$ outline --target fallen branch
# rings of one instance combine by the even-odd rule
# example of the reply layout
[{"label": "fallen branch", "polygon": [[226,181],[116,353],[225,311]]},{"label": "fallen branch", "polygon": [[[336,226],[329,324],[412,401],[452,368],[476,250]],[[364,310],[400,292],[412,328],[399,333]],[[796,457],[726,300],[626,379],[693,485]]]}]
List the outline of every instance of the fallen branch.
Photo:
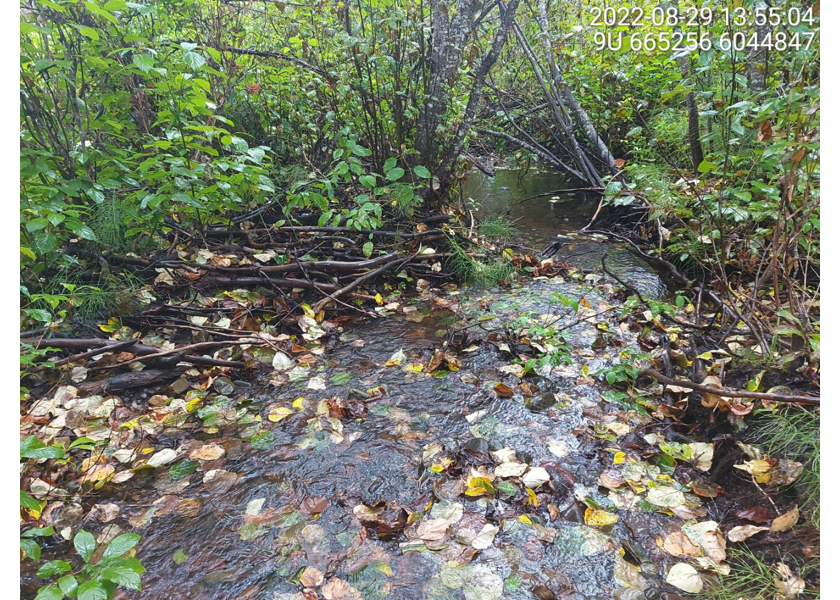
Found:
[{"label": "fallen branch", "polygon": [[144,371],[123,373],[103,380],[86,382],[78,386],[79,392],[85,395],[109,393],[139,387],[148,387],[176,379],[182,375],[186,368],[182,366],[159,369],[144,369]]},{"label": "fallen branch", "polygon": [[325,232],[330,233],[345,232],[377,236],[378,237],[401,237],[407,239],[443,234],[441,229],[431,229],[426,231],[409,233],[404,232],[364,229],[357,229],[349,227],[289,226],[282,227],[264,228],[246,230],[238,229],[212,229],[206,232],[206,238],[222,238],[230,236],[237,237],[246,237],[252,234],[302,233],[310,233]]},{"label": "fallen branch", "polygon": [[697,391],[724,397],[737,398],[751,398],[778,402],[791,403],[820,404],[820,398],[816,396],[789,395],[772,393],[754,392],[743,390],[733,390],[725,388],[719,388],[691,382],[692,381],[671,378],[653,369],[648,368],[643,370],[644,374],[654,378],[664,384],[677,386],[691,389]]},{"label": "fallen branch", "polygon": [[[237,340],[213,341],[201,342],[171,349],[162,351],[158,349],[155,353],[144,354],[121,363],[95,368],[96,369],[114,369],[128,366],[134,363],[157,359],[171,355],[183,353],[189,350],[196,350],[238,345],[257,343],[262,343],[262,340],[254,338],[248,338]],[[222,359],[207,359],[216,363],[220,361],[227,363],[231,363],[235,361],[222,361]],[[198,358],[198,357],[184,356],[179,358],[187,363],[189,358]]]},{"label": "fallen branch", "polygon": [[[21,340],[22,342],[32,344],[35,348],[50,347],[61,349],[83,349],[88,348],[95,349],[94,355],[101,353],[113,351],[115,347],[123,346],[124,341],[90,338],[73,339],[69,338],[45,338],[43,339],[29,339]],[[258,343],[259,339],[246,342],[232,340],[223,342],[204,342],[162,352],[160,348],[135,343],[130,346],[130,351],[138,357],[147,358],[154,358],[204,346],[200,344],[214,344],[218,346],[231,345],[236,345],[240,343]],[[231,361],[200,356],[186,355],[180,358],[181,362],[204,366],[219,366],[237,368],[244,368],[245,364],[240,361]],[[107,368],[118,368],[133,361],[108,366]]]},{"label": "fallen branch", "polygon": [[369,272],[353,281],[349,284],[331,294],[327,297],[321,300],[312,308],[316,315],[328,304],[345,294],[350,292],[363,283],[381,273],[391,269],[400,264],[407,263],[417,256],[417,252],[409,258],[399,258]]}]

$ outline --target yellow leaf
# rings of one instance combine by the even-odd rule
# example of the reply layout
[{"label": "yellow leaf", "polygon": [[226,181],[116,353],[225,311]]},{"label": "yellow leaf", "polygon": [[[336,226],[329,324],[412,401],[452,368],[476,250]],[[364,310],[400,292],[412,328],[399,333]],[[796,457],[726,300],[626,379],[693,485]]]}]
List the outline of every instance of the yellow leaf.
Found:
[{"label": "yellow leaf", "polygon": [[384,300],[381,294],[377,293],[374,298],[377,304],[381,306],[384,304]]},{"label": "yellow leaf", "polygon": [[518,518],[519,521],[528,525],[532,525],[533,521],[526,515],[520,515]]},{"label": "yellow leaf", "polygon": [[528,495],[528,503],[535,507],[539,506],[539,499],[533,490],[529,488],[525,488]]},{"label": "yellow leaf", "polygon": [[293,401],[292,406],[294,408],[299,411],[303,411],[304,409],[304,398],[300,397]]},{"label": "yellow leaf", "polygon": [[619,451],[614,455],[613,464],[616,465],[623,464],[626,460],[626,453]]},{"label": "yellow leaf", "polygon": [[618,522],[619,518],[616,514],[607,511],[590,508],[586,509],[584,517],[586,525],[599,527],[611,525]]},{"label": "yellow leaf", "polygon": [[280,406],[276,406],[270,409],[268,416],[268,420],[272,422],[278,422],[289,416],[295,412],[287,407]]},{"label": "yellow leaf", "polygon": [[495,495],[496,491],[489,478],[470,475],[467,480],[468,488],[465,492],[465,495],[470,496]]}]

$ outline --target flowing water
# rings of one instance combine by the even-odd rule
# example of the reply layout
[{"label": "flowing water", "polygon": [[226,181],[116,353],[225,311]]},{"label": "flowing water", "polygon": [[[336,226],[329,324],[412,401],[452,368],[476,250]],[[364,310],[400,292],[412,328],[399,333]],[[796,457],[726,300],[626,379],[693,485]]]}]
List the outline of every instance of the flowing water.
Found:
[{"label": "flowing water", "polygon": [[496,176],[491,178],[480,175],[472,176],[461,192],[466,205],[476,204],[479,208],[476,213],[479,220],[501,218],[521,231],[526,244],[539,251],[552,243],[559,243],[558,257],[581,269],[592,270],[602,269],[601,260],[604,256],[608,268],[624,280],[629,281],[643,293],[652,297],[663,296],[667,290],[655,272],[645,263],[629,250],[613,243],[605,241],[604,236],[575,233],[588,225],[597,208],[598,200],[590,194],[563,191],[564,184],[556,174],[548,172],[531,172],[523,176],[516,170],[498,170]]},{"label": "flowing water", "polygon": [[[198,414],[205,423],[173,423],[159,434],[155,447],[181,448],[184,455],[209,443],[225,449],[221,458],[180,463],[184,470],[147,469],[97,500],[119,506],[118,515],[105,524],[92,517],[83,526],[105,539],[122,530],[143,535],[136,553],[147,569],[142,592],[127,592],[126,598],[185,599],[251,598],[284,600],[359,598],[494,600],[544,598],[604,599],[679,598],[665,593],[655,538],[674,518],[654,512],[619,511],[619,522],[599,528],[583,524],[586,505],[610,503],[597,479],[613,454],[604,451],[603,425],[629,419],[621,408],[603,401],[600,384],[586,375],[616,361],[620,347],[633,344],[632,334],[616,326],[597,327],[548,302],[554,292],[576,300],[586,298],[593,315],[607,305],[601,294],[585,281],[555,277],[534,280],[516,289],[425,291],[387,318],[345,327],[336,341],[311,346],[304,360],[272,382],[269,375],[202,398]],[[513,172],[502,172],[493,180],[482,180],[466,193],[484,203],[480,218],[508,213],[536,248],[586,225],[595,205],[567,193],[518,202],[557,185],[549,175],[529,175],[520,183]],[[504,339],[491,334],[520,316],[548,313],[570,326],[564,333],[571,361],[522,380],[512,373]],[[655,275],[626,252],[602,240],[570,237],[558,256],[581,267],[597,268],[604,252],[622,274],[655,291],[659,285]],[[517,461],[551,478],[532,495],[514,476],[509,486],[496,479],[497,494],[464,495],[468,475],[493,471],[499,461],[488,453],[511,448]],[[446,339],[460,343],[459,364],[427,373],[424,368]],[[621,557],[622,543],[638,553],[641,571]],[[57,516],[57,525],[78,527],[78,511]],[[32,577],[22,574],[22,584],[31,591]],[[509,385],[510,393],[498,393],[498,383]],[[337,396],[343,407],[323,401]]]}]

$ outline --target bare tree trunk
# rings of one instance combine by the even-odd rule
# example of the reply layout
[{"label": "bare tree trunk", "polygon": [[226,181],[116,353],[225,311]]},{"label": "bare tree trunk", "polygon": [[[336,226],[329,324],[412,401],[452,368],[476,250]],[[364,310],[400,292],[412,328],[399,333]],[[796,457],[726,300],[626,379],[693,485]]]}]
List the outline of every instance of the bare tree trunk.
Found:
[{"label": "bare tree trunk", "polygon": [[574,133],[574,124],[562,98],[557,94],[553,79],[545,77],[544,72],[535,53],[518,24],[514,23],[513,30],[519,44],[532,66],[534,74],[542,90],[546,100],[550,105],[557,124],[560,128],[561,137],[566,151],[574,161],[578,167],[577,171],[583,176],[582,181],[594,187],[600,185],[600,177],[597,171],[583,151]]},{"label": "bare tree trunk", "polygon": [[449,88],[454,84],[458,76],[458,69],[461,64],[467,39],[474,26],[473,20],[480,7],[479,0],[457,0],[451,20],[449,4],[446,0],[432,0],[430,4],[431,9],[432,39],[430,54],[430,69],[428,85],[425,91],[425,99],[422,109],[421,126],[418,130],[417,146],[419,153],[419,164],[428,165],[435,162],[437,149],[436,134],[445,111]]},{"label": "bare tree trunk", "polygon": [[597,133],[589,117],[572,93],[568,84],[557,65],[548,32],[549,28],[546,7],[546,0],[539,0],[539,16],[538,21],[541,31],[544,45],[555,86],[560,92],[566,105],[570,108],[578,125],[584,132],[606,169],[612,170],[614,163],[614,159],[606,145]]},{"label": "bare tree trunk", "polygon": [[463,149],[466,136],[474,118],[481,96],[485,80],[490,70],[497,60],[509,32],[514,22],[519,0],[509,0],[508,4],[503,13],[500,24],[490,48],[481,61],[475,72],[468,103],[455,135],[448,148],[444,153],[436,173],[441,183],[445,187],[449,182],[455,162]]},{"label": "bare tree trunk", "polygon": [[[752,91],[760,91],[764,89],[766,85],[766,70],[768,55],[768,49],[760,45],[747,59],[747,75],[749,86]],[[770,25],[766,21],[761,25],[755,24],[754,29],[760,43],[771,31]],[[759,10],[766,10],[770,4],[767,0],[755,0],[753,7],[754,13]],[[755,23],[755,15],[753,18]]]},{"label": "bare tree trunk", "polygon": [[[700,138],[699,115],[693,90],[689,88],[690,90],[686,96],[685,101],[687,111],[688,125],[688,140],[690,148],[693,168],[695,174],[699,173],[699,165],[704,159],[704,155]],[[691,71],[688,56],[683,54],[678,60],[682,78],[686,82],[691,76]]]}]

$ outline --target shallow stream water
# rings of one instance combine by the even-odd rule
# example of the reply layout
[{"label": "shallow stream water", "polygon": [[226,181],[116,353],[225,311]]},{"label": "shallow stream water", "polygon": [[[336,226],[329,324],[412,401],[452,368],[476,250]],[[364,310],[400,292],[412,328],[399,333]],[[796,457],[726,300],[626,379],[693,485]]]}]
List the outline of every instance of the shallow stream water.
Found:
[{"label": "shallow stream water", "polygon": [[[127,592],[130,598],[181,599],[253,598],[283,600],[362,598],[487,600],[547,598],[602,599],[679,598],[666,593],[654,538],[675,519],[655,512],[619,511],[619,522],[603,528],[584,525],[585,502],[608,503],[597,482],[606,459],[602,440],[591,434],[605,423],[623,421],[627,416],[601,398],[601,386],[585,374],[617,361],[618,347],[634,342],[626,330],[603,331],[548,302],[555,292],[574,299],[586,298],[594,315],[607,303],[585,279],[542,278],[513,289],[427,291],[388,318],[345,327],[337,342],[314,350],[306,368],[299,363],[276,386],[268,379],[235,382],[235,391],[203,398],[203,406],[219,406],[204,428],[168,427],[155,444],[188,449],[215,443],[224,449],[223,457],[189,464],[185,473],[164,469],[144,470],[97,501],[119,505],[119,514],[106,525],[91,518],[83,526],[105,538],[123,530],[143,535],[136,554],[146,568],[142,592]],[[507,214],[534,247],[541,247],[587,224],[595,205],[569,193],[518,201],[558,185],[550,175],[531,174],[518,183],[516,173],[503,171],[493,180],[483,180],[464,193],[483,203],[479,218]],[[551,314],[570,326],[565,335],[572,361],[526,380],[534,387],[526,398],[499,342],[487,343],[487,333],[527,314]],[[551,482],[532,497],[519,485],[513,494],[464,496],[464,483],[472,469],[492,469],[497,461],[488,453],[510,448],[520,463],[546,470]],[[597,267],[606,252],[616,270],[651,290],[659,289],[658,278],[630,253],[602,240],[568,237],[558,257],[584,269]],[[444,342],[466,333],[460,368],[427,373],[422,369]],[[335,418],[323,400],[336,397],[349,402],[345,418]],[[621,557],[622,542],[641,556],[641,572]],[[365,519],[386,524],[379,530],[362,524]],[[500,382],[510,387],[512,395],[496,393]],[[445,533],[434,527],[443,519],[450,524]],[[254,431],[268,432],[255,442]]]}]

